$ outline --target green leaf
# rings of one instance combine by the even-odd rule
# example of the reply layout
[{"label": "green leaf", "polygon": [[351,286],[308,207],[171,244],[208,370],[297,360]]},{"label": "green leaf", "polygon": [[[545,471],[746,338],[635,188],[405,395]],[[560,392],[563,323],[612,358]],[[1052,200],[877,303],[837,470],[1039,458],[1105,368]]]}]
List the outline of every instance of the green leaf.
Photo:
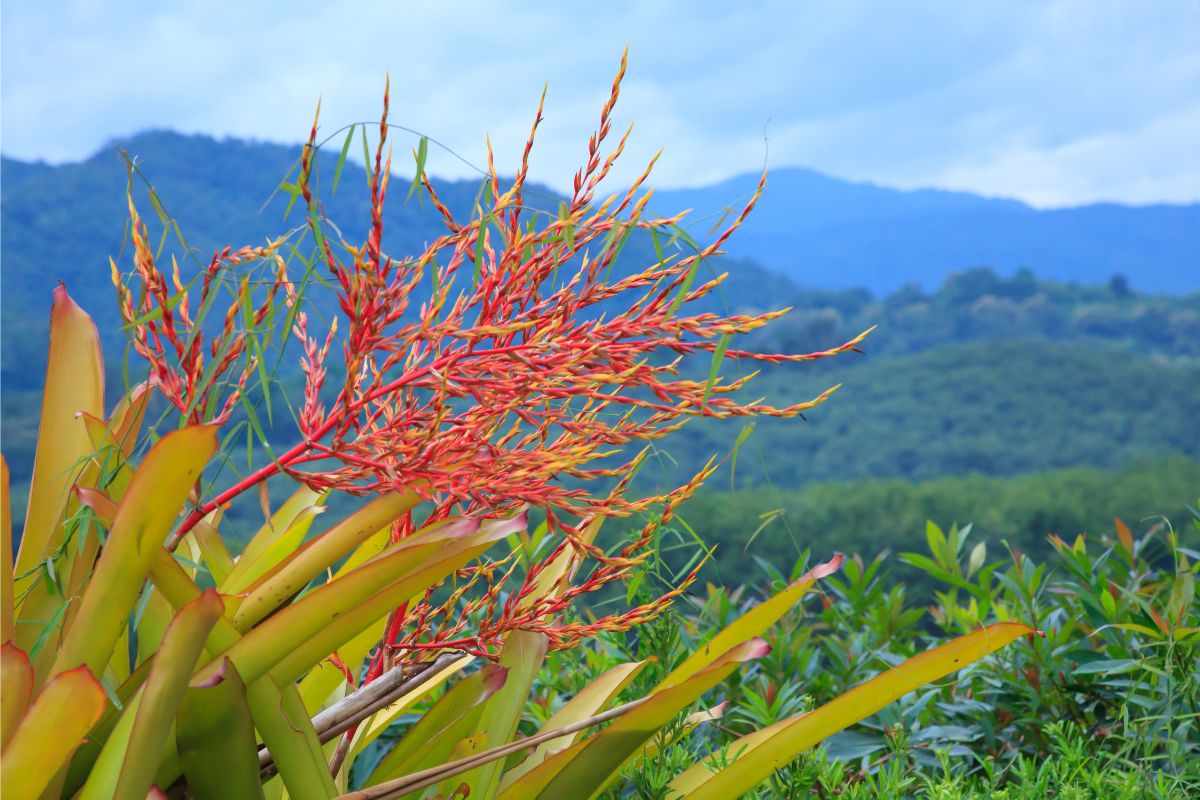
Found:
[{"label": "green leaf", "polygon": [[283,219],[286,220],[296,200],[301,194],[300,187],[294,183],[285,181],[280,183],[279,190],[289,195],[289,200],[285,207],[283,214]]},{"label": "green leaf", "polygon": [[416,156],[416,161],[415,174],[404,202],[407,203],[414,193],[418,191],[425,171],[425,167],[428,151],[428,138],[423,135],[420,139]]},{"label": "green leaf", "polygon": [[339,155],[336,165],[332,183],[331,195],[335,195],[339,184],[341,175],[354,134],[356,125],[351,125],[348,131]]},{"label": "green leaf", "polygon": [[225,608],[216,591],[209,590],[180,610],[170,624],[153,659],[148,677],[140,693],[126,708],[112,735],[108,738],[81,794],[81,800],[142,800],[146,797],[165,751],[164,742],[170,741],[170,733],[191,675],[209,632]]},{"label": "green leaf", "polygon": [[290,683],[280,688],[268,674],[247,687],[247,702],[255,726],[269,750],[292,800],[331,800],[338,792],[329,771],[322,748],[310,718],[294,685]]},{"label": "green leaf", "polygon": [[181,763],[189,794],[197,800],[223,800],[227,798],[259,798],[263,796],[255,735],[244,683],[232,663],[225,659],[220,669],[208,681],[189,687],[181,704],[176,739]]},{"label": "green leaf", "polygon": [[[501,653],[500,666],[507,669],[507,679],[502,689],[490,699],[477,731],[487,733],[489,746],[494,747],[508,743],[514,736],[534,678],[541,666],[549,645],[549,637],[539,632],[516,630],[509,634]],[[496,760],[481,766],[457,778],[454,783],[465,783],[469,788],[469,797],[487,800],[494,797],[501,778],[503,760]]]},{"label": "green leaf", "polygon": [[714,388],[717,381],[724,356],[730,343],[731,335],[727,333],[722,334],[713,353],[709,374],[704,395],[705,401],[709,398]]}]

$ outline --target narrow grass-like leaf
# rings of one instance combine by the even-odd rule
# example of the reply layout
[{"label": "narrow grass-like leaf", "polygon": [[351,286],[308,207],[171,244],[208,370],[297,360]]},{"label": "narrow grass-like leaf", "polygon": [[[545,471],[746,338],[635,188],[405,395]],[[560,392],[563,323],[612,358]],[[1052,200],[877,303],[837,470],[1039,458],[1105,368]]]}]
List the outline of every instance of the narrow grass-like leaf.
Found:
[{"label": "narrow grass-like leaf", "polygon": [[336,166],[332,182],[331,195],[335,196],[339,184],[342,171],[347,159],[348,151],[354,136],[356,125],[351,125],[342,146]]},{"label": "narrow grass-like leaf", "polygon": [[428,153],[428,137],[422,136],[419,141],[418,147],[415,158],[416,164],[414,177],[410,185],[408,193],[405,199],[405,204],[409,201],[414,193],[418,191],[424,175],[426,162]]},{"label": "narrow grass-like leaf", "polygon": [[704,394],[704,399],[707,400],[711,395],[717,381],[724,356],[727,350],[731,340],[731,335],[727,333],[721,335],[715,348],[713,354],[708,377]]}]

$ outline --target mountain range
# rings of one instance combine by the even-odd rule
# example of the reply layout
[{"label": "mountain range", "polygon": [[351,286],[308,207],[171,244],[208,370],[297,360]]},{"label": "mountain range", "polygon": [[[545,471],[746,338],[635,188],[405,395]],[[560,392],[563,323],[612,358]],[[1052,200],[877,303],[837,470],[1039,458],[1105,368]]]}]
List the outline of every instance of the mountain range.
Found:
[{"label": "mountain range", "polygon": [[[833,288],[866,287],[877,293],[892,291],[909,282],[933,289],[951,272],[982,265],[1007,274],[1025,266],[1044,279],[1098,284],[1120,274],[1141,292],[1183,293],[1200,289],[1200,204],[1132,206],[1106,203],[1042,211],[1018,201],[933,189],[906,191],[840,180],[804,168],[771,169],[763,198],[726,249],[732,255],[753,259],[801,284]],[[752,193],[760,176],[742,175],[705,188],[656,192],[653,207],[663,213],[691,207],[696,218],[717,221],[728,207],[739,208]]]},{"label": "mountain range", "polygon": [[[1138,207],[1102,205],[1044,212],[1013,201],[935,190],[901,191],[829,178],[808,170],[775,169],[757,209],[707,271],[730,273],[719,292],[701,302],[713,311],[794,307],[795,311],[748,342],[768,352],[805,352],[833,345],[872,325],[880,326],[867,345],[872,361],[837,376],[847,387],[842,405],[852,417],[897,420],[918,415],[932,425],[922,436],[953,432],[941,450],[894,452],[904,437],[880,435],[888,450],[848,438],[847,431],[868,429],[830,415],[831,422],[789,441],[788,453],[804,452],[811,477],[930,476],[973,467],[998,474],[1100,461],[1114,468],[1137,456],[1188,450],[1197,434],[1185,415],[1124,404],[1111,410],[1158,426],[1116,426],[1108,440],[1082,428],[1058,460],[1028,454],[1043,433],[998,444],[985,463],[953,417],[960,407],[944,392],[931,399],[916,392],[948,377],[974,375],[970,368],[986,353],[1002,353],[987,373],[989,403],[1017,407],[1001,389],[1021,385],[1032,408],[1085,407],[1091,395],[1078,364],[1094,363],[1097,373],[1125,364],[1112,379],[1162,387],[1192,380],[1200,332],[1200,204]],[[174,246],[186,270],[219,247],[260,243],[302,223],[296,209],[284,220],[289,195],[276,191],[298,159],[300,148],[158,131],[124,140],[82,162],[53,165],[4,158],[0,167],[0,320],[3,326],[0,366],[6,454],[32,452],[32,429],[22,422],[34,414],[42,376],[51,290],[60,279],[98,322],[113,384],[119,383],[123,340],[107,258],[127,263],[125,190],[130,174],[117,148],[128,154],[156,191],[153,202],[139,177],[133,195],[157,242],[162,229],[154,203],[175,219],[192,252]],[[696,209],[688,231],[701,242],[723,213],[751,194],[758,177],[746,175],[711,187],[656,193],[653,206],[663,213]],[[416,252],[445,229],[429,201],[405,200],[403,177],[397,174],[385,214],[384,249],[393,255]],[[318,173],[327,214],[351,241],[363,239],[370,216],[364,170],[347,161],[336,195],[331,192],[336,158],[323,156]],[[435,181],[441,198],[460,217],[468,216],[480,188],[478,180]],[[616,268],[621,273],[655,259],[652,243],[643,236],[630,239]],[[550,188],[529,186],[526,202],[553,213],[560,199]],[[699,460],[724,446],[700,427],[688,440]],[[1127,364],[1095,355],[1111,344],[1137,356]],[[781,375],[764,383],[787,396],[800,387]],[[980,405],[970,424],[990,431],[997,426]],[[319,314],[334,312],[332,293],[314,293]],[[1044,420],[1051,427],[1072,417],[1065,408]],[[1027,340],[1010,353],[986,343]],[[865,451],[875,449],[879,465],[866,469]],[[1093,348],[1072,361],[1063,348]],[[1181,409],[1189,390],[1169,393]],[[978,347],[942,350],[973,341]],[[1112,398],[1115,383],[1099,393]]]}]

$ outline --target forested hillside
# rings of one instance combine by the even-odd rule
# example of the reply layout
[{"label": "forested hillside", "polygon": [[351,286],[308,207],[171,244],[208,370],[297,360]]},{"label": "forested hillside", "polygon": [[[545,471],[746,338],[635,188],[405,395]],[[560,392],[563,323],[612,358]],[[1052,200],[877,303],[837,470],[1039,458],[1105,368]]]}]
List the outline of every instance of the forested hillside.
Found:
[{"label": "forested hillside", "polygon": [[[727,281],[706,301],[714,311],[793,307],[791,313],[740,345],[761,352],[806,352],[831,347],[875,325],[859,354],[824,362],[766,368],[748,391],[776,403],[795,402],[840,382],[842,389],[803,420],[763,420],[752,433],[735,421],[699,421],[661,442],[641,481],[683,481],[713,455],[726,463],[685,517],[727,546],[749,536],[765,512],[773,521],[761,534],[775,551],[787,544],[785,518],[810,544],[865,543],[904,535],[925,516],[981,522],[989,533],[1028,543],[1119,515],[1175,514],[1200,494],[1196,457],[1200,450],[1200,293],[1147,294],[1143,287],[1195,289],[1199,279],[1172,258],[1187,253],[1194,230],[1175,223],[1189,209],[1092,209],[1120,230],[1125,219],[1156,220],[1125,231],[1141,242],[1165,225],[1183,239],[1162,243],[1171,259],[1154,247],[1119,263],[1098,257],[1088,271],[1053,274],[1097,276],[1083,284],[1049,279],[1038,270],[971,267],[987,255],[944,263],[962,242],[935,239],[894,259],[887,278],[847,288],[853,269],[796,271],[794,264],[720,257],[704,265],[704,279],[728,271]],[[32,462],[50,290],[61,279],[99,323],[113,388],[140,377],[141,365],[126,355],[107,266],[109,255],[124,265],[126,166],[111,151],[81,163],[56,166],[3,159],[3,343],[0,372],[4,450],[16,482],[26,480]],[[123,142],[175,223],[162,241],[189,271],[220,246],[259,243],[300,223],[294,214],[286,221],[287,192],[272,194],[294,165],[299,149],[154,132]],[[810,233],[831,246],[850,246],[827,231],[836,224],[867,232],[862,246],[871,248],[871,220],[963,219],[968,210],[1015,215],[1051,230],[1050,217],[1015,204],[944,193],[898,193],[783,173],[770,191],[793,186],[797,219],[810,218]],[[412,252],[444,230],[434,209],[418,196],[392,199],[385,221],[384,249],[398,256]],[[363,236],[369,215],[363,170],[348,162],[326,212],[351,241]],[[741,252],[773,253],[759,246],[770,225],[783,243],[795,234],[778,215],[778,199],[757,211]],[[457,214],[467,215],[481,187],[477,181],[435,181],[443,199]],[[649,237],[632,236],[623,248],[617,271],[628,271],[657,257]],[[266,430],[274,441],[295,436],[285,406],[277,406]],[[156,237],[164,233],[140,176],[134,194]],[[536,187],[527,194],[530,205],[553,216],[559,197]],[[289,357],[277,376],[282,388],[296,387],[297,373]],[[1070,251],[1074,228],[1068,225],[1048,254]],[[693,358],[683,370],[703,380],[709,361]],[[734,203],[737,185],[693,196],[698,207],[728,189]],[[323,161],[319,177],[330,187],[336,153]],[[697,238],[717,220],[700,218],[689,230]],[[991,493],[1010,498],[1001,512],[986,500]],[[331,295],[317,302],[317,314],[332,313]],[[687,248],[681,239],[658,244],[673,253]],[[806,251],[805,264],[825,257],[819,248]],[[665,197],[687,206],[686,192]],[[910,263],[934,252],[921,270]],[[1033,487],[1058,487],[1049,496]]]}]

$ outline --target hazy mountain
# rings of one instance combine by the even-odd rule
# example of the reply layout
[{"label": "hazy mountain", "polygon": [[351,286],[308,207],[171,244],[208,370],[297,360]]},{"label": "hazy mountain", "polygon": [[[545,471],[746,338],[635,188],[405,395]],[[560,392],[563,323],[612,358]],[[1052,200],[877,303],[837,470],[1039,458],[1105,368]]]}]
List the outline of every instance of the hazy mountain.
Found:
[{"label": "hazy mountain", "polygon": [[[1021,202],[939,190],[900,191],[867,183],[847,182],[804,169],[782,168],[771,170],[763,199],[726,250],[776,269],[800,284],[829,288],[866,287],[878,293],[892,290],[912,281],[928,289],[937,286],[950,272],[973,266],[989,266],[1006,275],[1023,266],[1045,279],[1099,283],[1121,273],[1139,291],[1177,293],[1200,290],[1200,204],[1137,206],[1104,204],[1040,211]],[[657,192],[652,206],[662,214],[692,207],[695,230],[708,230],[720,217],[725,207],[740,208],[757,184],[759,175],[743,175],[708,187]]]},{"label": "hazy mountain", "polygon": [[[787,369],[766,376],[763,386],[783,400],[839,380],[847,385],[837,402],[812,414],[830,424],[779,426],[774,472],[785,482],[867,476],[928,477],[969,469],[1000,474],[1094,462],[1118,467],[1133,458],[1194,450],[1196,423],[1192,412],[1200,312],[1200,287],[1200,206],[1150,207],[1093,206],[1062,211],[1039,211],[1016,202],[938,191],[903,192],[835,180],[802,170],[775,170],[764,202],[728,247],[734,255],[705,266],[731,275],[707,310],[795,306],[795,311],[747,343],[772,352],[805,352],[838,343],[871,325],[880,326],[866,344],[871,360],[842,359],[836,367],[812,366],[802,387]],[[51,292],[60,279],[99,323],[114,389],[119,383],[123,340],[107,263],[110,255],[123,263],[126,171],[113,146],[82,162],[55,166],[2,159],[0,182],[0,223],[3,242],[0,369],[4,448],[18,480],[31,463]],[[296,210],[284,221],[287,195],[273,193],[299,157],[300,148],[153,131],[117,144],[134,156],[201,261],[217,247],[258,243],[301,222]],[[385,215],[384,248],[395,255],[416,252],[445,229],[429,203],[405,202],[406,180],[398,174]],[[361,241],[370,222],[364,170],[348,162],[332,198],[332,158],[319,170],[327,212],[350,241]],[[755,179],[739,178],[713,187],[655,195],[660,210],[698,209],[690,231],[703,241],[725,206],[750,193]],[[688,465],[729,444],[700,425],[678,444]],[[437,181],[442,198],[461,217],[473,206],[479,181]],[[998,422],[1021,404],[1047,413],[1028,437],[1008,436]],[[914,387],[941,386],[969,375],[985,399],[967,403],[950,389],[919,398]],[[1132,408],[1114,387],[1155,387],[1163,407]],[[624,250],[618,272],[654,259],[651,242],[634,237]],[[561,199],[548,189],[529,186],[526,202],[553,213]],[[136,182],[139,206],[155,237],[161,228],[144,189]],[[1038,449],[1046,430],[1070,432],[1068,443]],[[1119,347],[1123,360],[1099,356],[1099,345]],[[313,292],[314,300],[331,311],[332,293]],[[1078,377],[1094,373],[1110,383],[1092,386]],[[1072,423],[1076,418],[1105,420],[1085,430]],[[839,427],[870,432],[865,438],[845,435]],[[967,267],[991,263],[1004,275]],[[1004,350],[993,343],[1019,340]]]}]

